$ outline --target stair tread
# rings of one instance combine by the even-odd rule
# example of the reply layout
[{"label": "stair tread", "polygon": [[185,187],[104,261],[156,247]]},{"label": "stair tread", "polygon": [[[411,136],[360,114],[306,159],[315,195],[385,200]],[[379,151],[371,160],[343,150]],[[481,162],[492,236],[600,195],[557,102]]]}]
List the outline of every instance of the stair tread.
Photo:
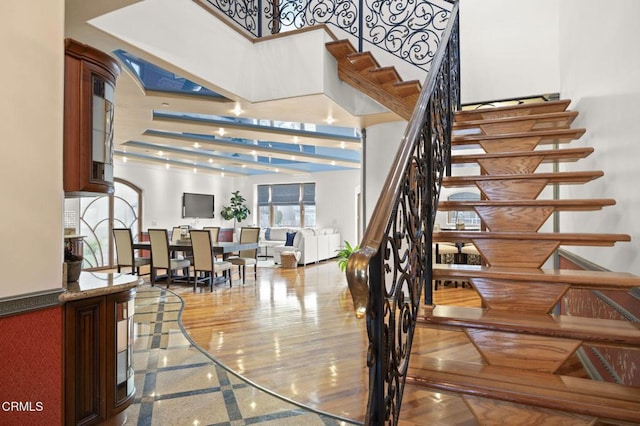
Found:
[{"label": "stair tread", "polygon": [[530,281],[569,284],[575,288],[626,289],[640,286],[640,277],[628,273],[620,272],[575,270],[504,267],[457,264],[433,264],[433,279],[445,279],[458,277],[463,278],[483,278],[513,281]]},{"label": "stair tread", "polygon": [[519,232],[494,232],[472,231],[459,231],[446,231],[436,232],[432,233],[434,242],[471,242],[474,240],[508,240],[529,241],[533,240],[540,241],[557,241],[562,245],[591,245],[612,246],[616,242],[630,241],[630,236],[626,234],[605,234],[583,233],[551,233],[533,232],[529,233]]},{"label": "stair tread", "polygon": [[473,185],[475,182],[488,181],[511,180],[548,180],[548,184],[563,183],[585,183],[605,175],[602,171],[579,171],[577,172],[560,172],[520,174],[498,175],[483,175],[461,176],[451,176],[443,178],[442,185],[446,187],[465,186]]},{"label": "stair tread", "polygon": [[616,199],[575,199],[571,200],[567,199],[535,199],[533,200],[481,200],[459,201],[440,201],[438,204],[438,209],[443,211],[460,210],[473,210],[474,207],[552,207],[557,210],[572,211],[598,210],[605,206],[616,205]]},{"label": "stair tread", "polygon": [[407,379],[407,383],[465,394],[471,394],[536,406],[540,406],[590,415],[601,418],[628,421],[637,421],[640,416],[640,389],[633,387],[573,377],[513,368],[467,363],[436,358],[415,356],[411,358]]},{"label": "stair tread", "polygon": [[519,138],[541,137],[541,143],[569,142],[573,140],[579,139],[587,130],[579,127],[574,129],[533,130],[535,131],[512,133],[508,133],[496,135],[482,135],[478,134],[470,135],[453,135],[452,142],[453,145],[476,145],[482,142],[489,142],[493,140],[499,140]]},{"label": "stair tread", "polygon": [[494,115],[501,114],[518,113],[521,111],[528,111],[532,114],[536,114],[539,110],[559,112],[566,110],[571,101],[569,100],[558,100],[554,101],[551,101],[531,103],[525,103],[518,105],[499,107],[484,108],[473,110],[465,110],[456,112],[455,116],[455,120],[464,121],[476,120],[483,115],[490,114]]},{"label": "stair tread", "polygon": [[328,42],[325,45],[328,51],[338,60],[345,58],[349,54],[356,53],[357,51],[349,41],[345,39],[341,39],[343,40],[339,40]]},{"label": "stair tread", "polygon": [[552,121],[559,120],[566,121],[569,125],[577,116],[579,112],[573,111],[564,111],[562,112],[548,113],[524,116],[506,117],[476,120],[461,122],[454,122],[453,126],[453,130],[473,128],[478,127],[483,125],[507,123],[513,122],[534,120],[537,121]]},{"label": "stair tread", "polygon": [[369,75],[372,80],[379,84],[395,83],[396,82],[402,81],[402,80],[397,71],[396,68],[391,66],[392,67],[382,67],[370,70],[369,71]]},{"label": "stair tread", "polygon": [[353,68],[359,72],[367,71],[373,68],[379,68],[380,66],[376,60],[370,52],[355,52],[357,53],[348,54],[346,58]]},{"label": "stair tread", "polygon": [[430,316],[419,321],[422,325],[435,324],[454,325],[452,326],[485,329],[516,333],[523,332],[541,335],[577,339],[592,342],[601,342],[630,345],[640,345],[640,324],[624,321],[555,315],[518,311],[517,317],[512,311],[499,310],[495,309],[491,310],[473,307],[443,306],[438,305],[433,310]]},{"label": "stair tread", "polygon": [[486,159],[516,158],[521,157],[531,157],[544,156],[543,162],[563,160],[575,160],[586,157],[595,151],[592,147],[587,147],[583,148],[574,148],[547,150],[542,150],[518,152],[485,153],[457,155],[452,155],[451,160],[453,164],[470,163]]}]

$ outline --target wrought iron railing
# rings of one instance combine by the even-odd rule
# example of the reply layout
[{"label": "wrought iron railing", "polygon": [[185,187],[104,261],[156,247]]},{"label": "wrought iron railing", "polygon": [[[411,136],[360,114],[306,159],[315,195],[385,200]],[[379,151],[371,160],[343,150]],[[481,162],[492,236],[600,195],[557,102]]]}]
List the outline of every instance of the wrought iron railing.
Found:
[{"label": "wrought iron railing", "polygon": [[350,256],[347,267],[347,277],[357,316],[365,316],[369,343],[367,359],[369,369],[369,392],[366,425],[396,424],[399,416],[415,326],[421,303],[432,306],[432,233],[442,179],[450,163],[453,114],[460,106],[458,7],[456,3],[426,82],[404,136],[400,147],[360,246],[360,250]]},{"label": "wrought iron railing", "polygon": [[222,0],[194,0],[221,13],[237,26],[252,36],[258,38],[263,36],[263,28],[267,28],[270,35],[293,29],[299,29],[320,24],[325,24],[344,31],[347,35],[357,39],[358,49],[361,53],[365,42],[378,47],[413,65],[427,71],[441,42],[441,35],[451,15],[449,5],[452,0],[440,0],[444,7],[427,0],[398,1],[378,0],[242,0],[238,1]]}]

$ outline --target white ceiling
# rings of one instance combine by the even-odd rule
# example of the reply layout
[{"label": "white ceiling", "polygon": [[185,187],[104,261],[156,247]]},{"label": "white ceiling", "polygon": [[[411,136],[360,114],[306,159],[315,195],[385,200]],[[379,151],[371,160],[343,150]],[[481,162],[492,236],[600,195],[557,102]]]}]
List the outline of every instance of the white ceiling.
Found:
[{"label": "white ceiling", "polygon": [[[328,116],[332,117],[335,125],[358,129],[378,123],[399,120],[398,116],[379,107],[378,113],[360,116],[354,115],[323,93],[251,103],[217,87],[208,88],[223,94],[231,100],[223,102],[197,97],[155,92],[146,93],[133,75],[122,65],[123,71],[117,80],[116,95],[115,137],[116,153],[121,159],[125,154],[128,161],[156,162],[160,165],[169,161],[174,165],[190,167],[196,162],[203,171],[241,175],[245,172],[258,173],[301,173],[298,169],[257,161],[240,161],[228,158],[233,153],[265,157],[302,163],[308,162],[338,167],[359,168],[357,162],[300,153],[292,154],[264,146],[249,150],[235,144],[203,144],[198,148],[193,147],[194,141],[183,137],[173,137],[169,134],[157,135],[153,131],[172,133],[194,133],[219,136],[220,126],[190,123],[182,120],[154,119],[153,110],[225,116],[234,116],[234,110],[240,108],[242,117],[324,125]],[[65,35],[109,53],[121,49],[140,57],[182,77],[198,82],[197,77],[166,62],[148,55],[144,50],[115,38],[87,23],[88,21],[104,14],[138,2],[130,0],[66,0]],[[223,139],[236,138],[357,150],[361,148],[359,143],[351,141],[286,132],[270,131],[225,126]],[[345,91],[354,90],[345,85]]]}]

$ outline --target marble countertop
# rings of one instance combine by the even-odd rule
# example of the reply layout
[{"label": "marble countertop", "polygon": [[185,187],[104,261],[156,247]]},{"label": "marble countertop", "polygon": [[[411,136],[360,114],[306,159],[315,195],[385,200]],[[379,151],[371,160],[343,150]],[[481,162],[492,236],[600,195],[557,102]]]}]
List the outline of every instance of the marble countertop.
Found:
[{"label": "marble countertop", "polygon": [[95,272],[83,271],[78,281],[69,283],[66,291],[59,295],[59,300],[64,302],[121,292],[137,286],[143,283],[143,279],[135,275],[120,273]]}]

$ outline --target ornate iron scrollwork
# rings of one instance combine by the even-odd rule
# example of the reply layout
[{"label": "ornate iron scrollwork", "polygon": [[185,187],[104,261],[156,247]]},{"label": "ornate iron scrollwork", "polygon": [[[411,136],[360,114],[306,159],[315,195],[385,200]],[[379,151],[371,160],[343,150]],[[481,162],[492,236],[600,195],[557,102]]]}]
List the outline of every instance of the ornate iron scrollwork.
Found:
[{"label": "ornate iron scrollwork", "polygon": [[403,1],[387,0],[288,0],[244,0],[240,1],[220,0],[199,0],[205,2],[225,15],[237,25],[256,37],[262,37],[260,24],[265,21],[270,33],[276,33],[289,29],[297,29],[320,24],[331,25],[358,39],[360,47],[365,42],[372,44],[422,69],[427,71],[441,41],[441,36],[451,15],[451,11],[425,0],[407,0]]},{"label": "ornate iron scrollwork", "polygon": [[[370,369],[370,390],[366,425],[397,424],[400,411],[415,327],[421,304],[432,305],[432,233],[442,179],[450,162],[450,155],[453,112],[459,109],[459,76],[458,23],[456,12],[449,32],[445,51],[438,53],[437,68],[431,72],[419,101],[420,111],[409,124],[399,158],[404,161],[393,170],[403,172],[390,174],[387,182],[391,188],[397,188],[393,199],[380,199],[378,205],[383,211],[388,204],[393,206],[387,214],[383,236],[379,236],[373,231],[385,217],[373,215],[361,245],[365,250],[355,254],[353,265],[348,265],[348,278],[352,294],[358,293],[354,300],[356,308],[366,302],[369,345],[367,364]],[[357,268],[362,266],[365,257],[369,259],[368,268],[369,299],[361,300],[360,281],[352,279],[358,276]],[[372,248],[376,241],[381,241],[377,251]]]}]

